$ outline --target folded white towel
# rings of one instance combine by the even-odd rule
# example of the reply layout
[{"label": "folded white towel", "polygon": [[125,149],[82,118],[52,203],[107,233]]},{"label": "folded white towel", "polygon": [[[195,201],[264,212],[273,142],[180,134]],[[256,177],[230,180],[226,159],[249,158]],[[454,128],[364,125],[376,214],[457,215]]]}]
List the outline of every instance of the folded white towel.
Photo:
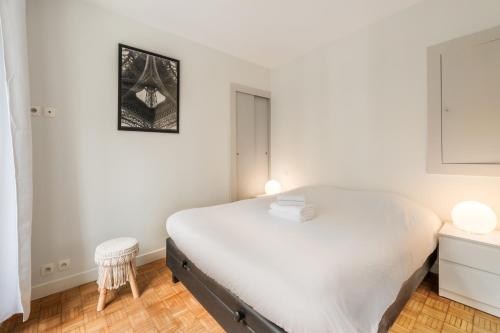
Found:
[{"label": "folded white towel", "polygon": [[305,222],[314,218],[314,212],[310,215],[298,215],[290,214],[285,212],[279,211],[273,209],[269,209],[269,214],[272,216],[296,222]]},{"label": "folded white towel", "polygon": [[307,204],[303,206],[293,205],[286,205],[288,206],[281,205],[277,202],[273,202],[270,206],[271,209],[286,213],[298,215],[305,214],[307,214],[314,210],[314,205],[310,204]]},{"label": "folded white towel", "polygon": [[300,194],[292,195],[294,194],[279,194],[277,198],[277,202],[279,205],[286,206],[305,206],[306,204],[305,196]]},{"label": "folded white towel", "polygon": [[282,206],[275,202],[271,204],[269,211],[270,215],[290,220],[299,222],[303,222],[314,218],[315,214],[315,207],[310,204],[303,206]]}]

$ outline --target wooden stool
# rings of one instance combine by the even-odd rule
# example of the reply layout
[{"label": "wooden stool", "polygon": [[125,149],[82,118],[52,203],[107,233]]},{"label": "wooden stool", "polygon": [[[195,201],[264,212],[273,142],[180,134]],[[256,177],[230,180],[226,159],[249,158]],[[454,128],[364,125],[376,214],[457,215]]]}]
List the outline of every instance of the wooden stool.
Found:
[{"label": "wooden stool", "polygon": [[97,246],[95,253],[95,261],[99,268],[99,276],[97,282],[100,294],[97,306],[97,312],[104,309],[106,293],[108,289],[116,289],[129,282],[134,299],[139,297],[139,292],[137,287],[136,278],[135,258],[139,250],[139,245],[136,239],[128,237],[123,237],[106,241]]}]

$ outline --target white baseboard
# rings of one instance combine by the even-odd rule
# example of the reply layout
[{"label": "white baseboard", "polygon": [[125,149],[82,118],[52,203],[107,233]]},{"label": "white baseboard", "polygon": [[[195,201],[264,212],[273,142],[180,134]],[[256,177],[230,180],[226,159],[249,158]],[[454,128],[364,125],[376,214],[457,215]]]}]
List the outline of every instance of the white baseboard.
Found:
[{"label": "white baseboard", "polygon": [[[31,300],[32,300],[47,296],[51,294],[66,290],[95,280],[97,279],[97,267],[92,269],[74,274],[61,278],[55,280],[32,286]],[[140,266],[165,257],[165,247],[136,256],[136,262],[139,267]]]}]

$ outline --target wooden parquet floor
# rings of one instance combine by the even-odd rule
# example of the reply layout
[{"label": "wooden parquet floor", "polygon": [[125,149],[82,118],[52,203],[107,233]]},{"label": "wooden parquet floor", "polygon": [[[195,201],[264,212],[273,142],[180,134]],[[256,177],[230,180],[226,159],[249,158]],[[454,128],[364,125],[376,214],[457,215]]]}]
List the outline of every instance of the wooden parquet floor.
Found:
[{"label": "wooden parquet floor", "polygon": [[[96,312],[98,294],[95,282],[89,283],[33,301],[31,316],[27,322],[22,323],[20,316],[14,316],[0,326],[0,333],[15,332],[70,332],[81,333],[104,332],[178,332],[182,333],[225,332],[181,283],[172,284],[170,271],[165,266],[163,259],[149,264],[139,267],[137,279],[141,295],[140,299],[133,299],[128,285],[115,292],[108,293],[106,306],[103,312]],[[438,296],[436,292],[437,282],[429,277],[421,285],[408,302],[389,333],[442,333],[500,333],[500,319],[482,312]]]},{"label": "wooden parquet floor", "polygon": [[437,276],[429,275],[412,295],[397,319],[389,333],[500,333],[500,318],[488,314],[454,301],[441,297],[437,293]]},{"label": "wooden parquet floor", "polygon": [[189,292],[185,289],[182,283],[172,284],[171,279],[171,273],[165,265],[165,260],[160,260],[138,267],[137,281],[141,296],[134,300],[128,284],[114,292],[108,292],[105,309],[100,312],[96,311],[98,296],[97,286],[95,281],[33,301],[30,319],[23,324],[19,316],[11,318],[0,327],[0,333],[13,332],[53,332],[64,333],[68,332],[81,333],[106,332],[194,332],[225,332]]}]

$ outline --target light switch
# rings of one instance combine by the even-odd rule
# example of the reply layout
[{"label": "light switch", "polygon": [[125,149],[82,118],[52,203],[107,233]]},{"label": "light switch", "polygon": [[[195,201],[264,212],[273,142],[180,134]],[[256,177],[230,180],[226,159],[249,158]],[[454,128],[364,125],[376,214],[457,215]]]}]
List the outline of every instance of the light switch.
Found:
[{"label": "light switch", "polygon": [[41,116],[42,112],[42,107],[40,106],[33,106],[30,108],[30,112],[32,116]]},{"label": "light switch", "polygon": [[56,109],[53,107],[48,106],[44,108],[44,116],[47,117],[55,117],[56,115]]}]

